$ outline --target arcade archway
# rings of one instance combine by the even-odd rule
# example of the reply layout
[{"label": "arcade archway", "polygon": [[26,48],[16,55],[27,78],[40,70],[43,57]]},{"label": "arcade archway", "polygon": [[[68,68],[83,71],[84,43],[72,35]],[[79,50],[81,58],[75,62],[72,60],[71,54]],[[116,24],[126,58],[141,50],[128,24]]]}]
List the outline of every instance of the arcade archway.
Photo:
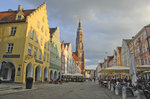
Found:
[{"label": "arcade archway", "polygon": [[46,67],[44,70],[44,81],[47,81],[48,77],[48,69]]},{"label": "arcade archway", "polygon": [[39,66],[37,66],[35,70],[35,81],[40,81],[41,75],[41,67]]},{"label": "arcade archway", "polygon": [[51,69],[50,74],[50,80],[53,80],[53,71]]},{"label": "arcade archway", "polygon": [[4,62],[2,62],[1,71],[0,69],[1,73],[0,71],[2,77],[4,81],[14,81],[15,79],[15,70],[16,72],[15,65],[13,63],[9,62],[2,61]]},{"label": "arcade archway", "polygon": [[26,78],[29,77],[33,77],[33,72],[32,63],[29,63],[26,67]]},{"label": "arcade archway", "polygon": [[57,78],[57,72],[55,70],[54,75],[54,80],[58,79]]}]

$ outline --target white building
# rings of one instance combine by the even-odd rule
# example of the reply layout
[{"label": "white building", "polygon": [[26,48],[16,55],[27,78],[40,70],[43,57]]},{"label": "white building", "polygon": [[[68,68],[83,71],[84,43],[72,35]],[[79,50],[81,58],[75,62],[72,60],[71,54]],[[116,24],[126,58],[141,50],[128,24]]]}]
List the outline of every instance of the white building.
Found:
[{"label": "white building", "polygon": [[130,41],[130,39],[123,39],[122,42],[122,48],[121,52],[122,60],[122,65],[125,66],[129,66],[130,64],[130,56],[129,49],[129,45],[128,45]]},{"label": "white building", "polygon": [[62,74],[65,74],[70,73],[71,75],[72,71],[72,69],[73,65],[72,67],[73,63],[72,51],[72,47],[71,43],[66,43],[62,42]]},{"label": "white building", "polygon": [[97,67],[96,68],[96,76],[98,79],[100,75],[100,71],[102,70],[102,64],[104,63],[98,63]]}]

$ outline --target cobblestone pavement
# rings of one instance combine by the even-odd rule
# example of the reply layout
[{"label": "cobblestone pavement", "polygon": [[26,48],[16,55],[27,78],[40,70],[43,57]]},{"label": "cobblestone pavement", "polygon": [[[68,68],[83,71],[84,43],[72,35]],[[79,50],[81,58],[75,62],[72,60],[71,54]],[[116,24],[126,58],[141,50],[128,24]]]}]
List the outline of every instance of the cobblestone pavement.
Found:
[{"label": "cobblestone pavement", "polygon": [[[90,82],[78,83],[74,83],[71,82],[67,83],[63,83],[62,85],[56,84],[39,84],[34,85],[33,89],[29,90],[30,89],[20,88],[22,89],[17,89],[17,86],[16,89],[6,90],[0,90],[0,99],[121,99],[121,96],[118,96],[114,95],[114,93],[103,87],[101,87],[97,84],[99,83]],[[132,99],[131,97],[130,99]]]}]

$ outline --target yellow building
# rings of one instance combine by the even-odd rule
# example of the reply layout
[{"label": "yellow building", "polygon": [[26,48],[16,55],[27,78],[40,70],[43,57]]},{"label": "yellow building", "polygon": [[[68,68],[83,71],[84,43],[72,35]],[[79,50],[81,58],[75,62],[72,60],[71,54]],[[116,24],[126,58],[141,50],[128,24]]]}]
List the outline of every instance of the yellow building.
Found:
[{"label": "yellow building", "polygon": [[55,27],[57,28],[50,28],[51,40],[50,45],[51,43],[50,52],[50,80],[55,80],[61,77],[61,45],[60,34],[59,27]]},{"label": "yellow building", "polygon": [[117,58],[116,59],[117,63],[117,66],[122,66],[122,65],[121,52],[121,47],[117,47],[116,52],[117,56],[116,54]]},{"label": "yellow building", "polygon": [[130,54],[133,53],[134,55],[134,49],[133,42],[134,38],[133,36],[129,43],[129,50]]},{"label": "yellow building", "polygon": [[87,78],[91,78],[92,79],[96,77],[96,70],[92,69],[85,69],[85,77]]},{"label": "yellow building", "polygon": [[44,3],[36,9],[24,10],[19,4],[18,9],[19,10],[15,11],[11,10],[3,12],[0,12],[0,76],[6,81],[11,81],[23,83],[25,82],[26,77],[33,77],[33,81],[40,81],[49,80],[49,75],[50,75],[49,71],[50,55],[50,40],[49,27],[48,23],[47,14],[46,3]]}]

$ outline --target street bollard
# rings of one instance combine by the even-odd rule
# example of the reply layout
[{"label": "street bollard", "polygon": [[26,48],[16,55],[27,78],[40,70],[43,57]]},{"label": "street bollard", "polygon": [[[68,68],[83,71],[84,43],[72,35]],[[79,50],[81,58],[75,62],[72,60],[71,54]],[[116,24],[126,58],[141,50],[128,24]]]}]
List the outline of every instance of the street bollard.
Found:
[{"label": "street bollard", "polygon": [[126,86],[123,86],[122,91],[122,99],[127,99],[126,90]]},{"label": "street bollard", "polygon": [[116,85],[115,88],[115,95],[119,95],[119,85]]},{"label": "street bollard", "polygon": [[135,99],[142,99],[141,96],[140,92],[137,90],[134,92]]},{"label": "street bollard", "polygon": [[114,91],[114,87],[112,83],[111,86],[111,91]]}]

